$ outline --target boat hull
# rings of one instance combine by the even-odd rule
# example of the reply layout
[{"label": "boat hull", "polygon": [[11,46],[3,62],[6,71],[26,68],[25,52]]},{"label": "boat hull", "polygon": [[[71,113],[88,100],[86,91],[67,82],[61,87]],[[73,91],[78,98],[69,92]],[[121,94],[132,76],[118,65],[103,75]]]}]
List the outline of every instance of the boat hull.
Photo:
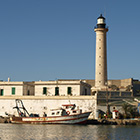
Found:
[{"label": "boat hull", "polygon": [[87,112],[83,113],[74,115],[61,116],[57,116],[53,117],[55,116],[51,117],[53,116],[49,117],[11,117],[10,119],[12,124],[13,123],[20,123],[24,124],[22,123],[38,124],[82,124],[86,123],[87,120],[91,112]]}]

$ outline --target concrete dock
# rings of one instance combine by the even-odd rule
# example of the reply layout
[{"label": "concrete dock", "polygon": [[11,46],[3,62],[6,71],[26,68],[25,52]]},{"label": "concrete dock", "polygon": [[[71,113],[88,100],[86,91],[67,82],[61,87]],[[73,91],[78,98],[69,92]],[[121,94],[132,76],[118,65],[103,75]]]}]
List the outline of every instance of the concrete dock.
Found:
[{"label": "concrete dock", "polygon": [[[114,119],[116,120],[110,119],[97,119],[99,120],[93,119],[88,119],[87,122],[88,125],[140,125],[140,119]],[[10,121],[10,117],[0,117],[0,123],[12,123]]]},{"label": "concrete dock", "polygon": [[88,119],[87,124],[91,124],[95,125],[93,124],[102,125],[140,125],[140,119],[114,119],[116,120],[112,119],[101,119],[95,120],[91,119],[93,120],[89,120]]}]

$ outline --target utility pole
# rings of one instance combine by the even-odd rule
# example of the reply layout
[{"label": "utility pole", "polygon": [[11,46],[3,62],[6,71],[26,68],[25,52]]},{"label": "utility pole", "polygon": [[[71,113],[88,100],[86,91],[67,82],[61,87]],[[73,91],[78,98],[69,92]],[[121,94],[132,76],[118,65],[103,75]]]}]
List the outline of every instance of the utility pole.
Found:
[{"label": "utility pole", "polygon": [[109,115],[110,111],[109,113],[109,109],[108,96],[108,84],[109,83],[105,82],[106,90],[106,105],[107,109],[106,114]]}]

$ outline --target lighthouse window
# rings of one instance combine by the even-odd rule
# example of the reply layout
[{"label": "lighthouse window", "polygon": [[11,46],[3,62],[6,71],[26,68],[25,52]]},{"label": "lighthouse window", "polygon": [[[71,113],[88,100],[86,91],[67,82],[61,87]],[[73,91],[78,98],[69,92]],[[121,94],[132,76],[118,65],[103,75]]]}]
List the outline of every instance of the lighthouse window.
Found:
[{"label": "lighthouse window", "polygon": [[101,39],[98,40],[101,41]]},{"label": "lighthouse window", "polygon": [[101,58],[101,56],[98,57]]},{"label": "lighthouse window", "polygon": [[101,64],[98,65],[101,66]]},{"label": "lighthouse window", "polygon": [[101,47],[98,48],[101,49]]}]

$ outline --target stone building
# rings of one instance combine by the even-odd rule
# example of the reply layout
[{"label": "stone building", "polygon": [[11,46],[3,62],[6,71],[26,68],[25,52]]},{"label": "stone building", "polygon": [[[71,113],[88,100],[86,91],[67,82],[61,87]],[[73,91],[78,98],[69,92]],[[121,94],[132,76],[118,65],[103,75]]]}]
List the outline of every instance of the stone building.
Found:
[{"label": "stone building", "polygon": [[[108,90],[112,90],[117,91],[117,90],[124,91],[131,90],[132,92],[134,85],[135,87],[135,80],[131,78],[127,78],[129,79],[121,79],[115,80],[117,79],[113,80],[108,80],[107,83]],[[87,79],[86,82],[86,83],[90,84],[94,89],[95,86],[95,80],[90,79],[92,80]],[[99,90],[103,91],[106,90],[106,87],[105,87]]]},{"label": "stone building", "polygon": [[106,35],[108,31],[108,27],[106,25],[105,19],[102,15],[102,13],[97,19],[97,24],[94,30],[96,33],[96,54],[95,71],[95,88],[97,89],[101,89],[105,87],[106,86],[107,78],[107,50]]}]

